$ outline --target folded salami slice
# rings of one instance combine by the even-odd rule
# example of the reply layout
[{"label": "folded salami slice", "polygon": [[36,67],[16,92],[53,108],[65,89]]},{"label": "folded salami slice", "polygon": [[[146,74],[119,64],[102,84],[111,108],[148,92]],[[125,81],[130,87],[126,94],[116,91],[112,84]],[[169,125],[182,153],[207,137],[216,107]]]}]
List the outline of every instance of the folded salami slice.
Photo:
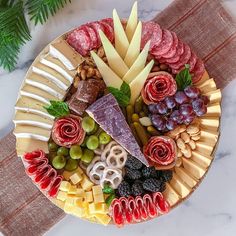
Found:
[{"label": "folded salami slice", "polygon": [[140,222],[141,220],[141,214],[139,209],[136,204],[136,202],[134,198],[130,196],[128,199],[128,205],[130,210],[133,217],[133,221],[136,222]]},{"label": "folded salami slice", "polygon": [[143,196],[143,200],[144,206],[147,210],[148,214],[149,217],[152,218],[156,217],[158,214],[158,212],[156,206],[155,206],[151,197],[150,194],[146,194]]},{"label": "folded salami slice", "polygon": [[99,30],[103,31],[104,33],[104,26],[97,21],[89,23],[89,26],[93,28],[95,30],[97,37],[98,41],[98,45],[96,46],[100,47],[101,46],[101,42],[99,34]]},{"label": "folded salami slice", "polygon": [[111,208],[111,214],[113,218],[114,223],[118,226],[120,227],[124,225],[125,221],[124,217],[123,210],[122,206],[119,200],[120,199],[115,199],[112,201]]},{"label": "folded salami slice", "polygon": [[157,193],[153,193],[152,199],[153,197],[153,202],[156,207],[161,214],[164,214],[169,212],[170,207],[169,203],[165,200],[161,192],[155,192]]},{"label": "folded salami slice", "polygon": [[143,198],[140,196],[139,196],[135,198],[135,202],[138,209],[139,209],[140,215],[142,220],[147,220],[149,216],[148,210],[147,209],[144,204]]},{"label": "folded salami slice", "polygon": [[81,28],[84,27],[87,31],[89,35],[91,40],[90,41],[90,49],[93,49],[98,47],[98,41],[99,43],[96,32],[88,23],[87,25],[81,26]]},{"label": "folded salami slice", "polygon": [[122,207],[122,209],[125,219],[126,223],[130,224],[131,223],[133,222],[133,217],[131,209],[129,208],[128,199],[124,197],[121,197],[119,200]]},{"label": "folded salami slice", "polygon": [[57,194],[59,190],[59,188],[63,178],[64,177],[59,175],[55,178],[54,178],[50,188],[48,192],[48,195],[51,197],[55,197]]},{"label": "folded salami slice", "polygon": [[190,69],[191,74],[193,74],[193,78],[192,79],[193,83],[197,83],[202,77],[205,71],[205,67],[203,61],[201,59],[197,59],[197,61],[195,65],[195,66],[192,71]]},{"label": "folded salami slice", "polygon": [[100,23],[104,28],[104,33],[111,42],[115,41],[114,40],[114,31],[112,26],[107,22],[103,20],[101,20]]},{"label": "folded salami slice", "polygon": [[165,63],[169,64],[178,62],[180,58],[180,57],[184,52],[184,45],[182,41],[180,40],[179,39],[177,48],[176,53],[172,58],[166,59],[161,59],[160,61],[161,63]]},{"label": "folded salami slice", "polygon": [[122,112],[115,98],[111,93],[99,99],[86,109],[86,112],[100,125],[102,129],[106,132],[117,142],[124,148],[133,156],[140,160],[143,163],[148,166],[149,165],[140,148],[130,129]]}]

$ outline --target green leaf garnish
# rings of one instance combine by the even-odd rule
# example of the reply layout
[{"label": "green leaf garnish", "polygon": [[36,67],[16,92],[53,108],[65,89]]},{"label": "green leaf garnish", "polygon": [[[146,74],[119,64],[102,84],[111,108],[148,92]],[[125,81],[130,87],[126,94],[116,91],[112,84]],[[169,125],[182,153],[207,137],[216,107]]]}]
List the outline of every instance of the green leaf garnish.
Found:
[{"label": "green leaf garnish", "polygon": [[177,84],[178,90],[182,91],[183,90],[187,87],[187,86],[192,85],[192,77],[189,70],[190,66],[189,64],[186,64],[184,69],[182,70],[177,74],[175,79]]},{"label": "green leaf garnish", "polygon": [[112,87],[108,87],[108,91],[114,96],[121,107],[125,107],[129,104],[130,100],[131,94],[130,86],[125,82],[123,82],[120,88],[120,90],[116,88]]},{"label": "green leaf garnish", "polygon": [[112,204],[113,199],[115,199],[115,194],[114,193],[110,195],[106,198],[105,203],[108,205],[106,206],[110,206],[111,202]]},{"label": "green leaf garnish", "polygon": [[103,189],[103,193],[108,194],[114,193],[114,189],[112,189],[109,185],[105,185]]},{"label": "green leaf garnish", "polygon": [[45,106],[43,107],[46,109],[49,114],[57,118],[64,116],[69,115],[70,111],[69,113],[69,108],[67,104],[68,103],[66,103],[62,101],[58,101],[50,100],[51,105]]}]

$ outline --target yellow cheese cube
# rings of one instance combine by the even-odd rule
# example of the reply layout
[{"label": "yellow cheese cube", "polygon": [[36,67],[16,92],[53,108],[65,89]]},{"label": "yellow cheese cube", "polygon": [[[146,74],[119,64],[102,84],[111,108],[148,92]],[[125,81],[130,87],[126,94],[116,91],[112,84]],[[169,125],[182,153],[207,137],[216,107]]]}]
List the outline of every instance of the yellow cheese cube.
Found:
[{"label": "yellow cheese cube", "polygon": [[79,217],[84,217],[85,216],[85,212],[83,208],[77,207],[76,206],[73,210],[72,214]]},{"label": "yellow cheese cube", "polygon": [[80,183],[82,188],[86,191],[92,190],[91,189],[94,184],[86,177],[84,177]]},{"label": "yellow cheese cube", "polygon": [[66,192],[68,191],[71,186],[71,184],[67,181],[62,181],[60,185],[59,190]]},{"label": "yellow cheese cube", "polygon": [[75,200],[75,206],[82,208],[83,208],[83,198],[79,197]]},{"label": "yellow cheese cube", "polygon": [[98,195],[94,195],[94,202],[96,203],[100,203],[106,201],[104,199],[104,195],[102,194]]},{"label": "yellow cheese cube", "polygon": [[81,175],[85,172],[79,167],[76,169],[76,173],[80,174]]},{"label": "yellow cheese cube", "polygon": [[68,191],[68,194],[76,194],[77,192],[77,187],[75,185],[71,185]]},{"label": "yellow cheese cube", "polygon": [[83,171],[79,166],[76,170],[72,171],[65,171],[63,172],[63,176],[66,180],[70,180],[70,178],[73,174],[77,173],[81,175],[83,174]]},{"label": "yellow cheese cube", "polygon": [[70,179],[73,184],[78,184],[82,179],[82,178],[81,174],[77,173],[74,173],[74,174],[70,176]]},{"label": "yellow cheese cube", "polygon": [[67,199],[67,193],[62,191],[59,191],[56,198],[59,200],[64,201]]},{"label": "yellow cheese cube", "polygon": [[96,214],[95,215],[95,216],[98,222],[104,225],[108,225],[111,219],[108,215],[104,214],[98,214],[100,213]]},{"label": "yellow cheese cube", "polygon": [[79,197],[85,197],[85,193],[84,189],[80,188],[77,188],[76,192],[76,196]]},{"label": "yellow cheese cube", "polygon": [[104,214],[108,213],[108,209],[105,203],[93,203],[89,204],[89,210],[90,214],[98,214],[96,213]]},{"label": "yellow cheese cube", "polygon": [[65,202],[64,209],[64,211],[67,213],[71,213],[69,214],[73,213],[73,211],[75,207],[76,206],[74,206],[70,204],[68,203],[70,202]]},{"label": "yellow cheese cube", "polygon": [[52,201],[55,205],[62,209],[64,209],[65,202],[57,199],[55,198],[53,198]]},{"label": "yellow cheese cube", "polygon": [[92,191],[88,191],[90,192],[85,192],[85,201],[88,202],[93,202],[93,196]]},{"label": "yellow cheese cube", "polygon": [[85,216],[86,218],[90,218],[91,216],[91,214],[89,212],[89,204],[87,202],[83,202],[82,205],[85,212]]},{"label": "yellow cheese cube", "polygon": [[100,185],[97,185],[92,187],[93,195],[99,195],[103,194],[103,193],[102,189]]}]

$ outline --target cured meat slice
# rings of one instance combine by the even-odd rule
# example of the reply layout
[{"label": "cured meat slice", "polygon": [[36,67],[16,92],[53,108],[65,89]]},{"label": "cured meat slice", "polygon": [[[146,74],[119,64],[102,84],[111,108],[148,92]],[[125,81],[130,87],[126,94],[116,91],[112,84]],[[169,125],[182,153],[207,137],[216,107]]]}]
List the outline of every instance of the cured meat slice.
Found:
[{"label": "cured meat slice", "polygon": [[175,63],[171,64],[168,65],[170,66],[172,70],[175,69],[173,70],[177,70],[184,66],[189,60],[191,56],[191,51],[190,47],[186,44],[184,44],[184,52],[180,57],[179,61]]},{"label": "cured meat slice", "polygon": [[147,220],[147,219],[149,216],[147,209],[144,204],[143,198],[140,196],[139,196],[135,198],[135,201],[136,205],[139,210],[140,216],[142,220]]},{"label": "cured meat slice", "polygon": [[148,166],[148,163],[141,150],[129,127],[123,114],[115,98],[111,93],[99,99],[90,106],[88,108],[86,111],[101,127],[107,133],[133,156],[140,160],[143,163]]},{"label": "cured meat slice", "polygon": [[114,26],[113,19],[111,18],[104,18],[106,19],[102,19],[101,22],[105,22],[111,26],[114,31]]},{"label": "cured meat slice", "polygon": [[154,46],[158,46],[161,43],[162,39],[162,31],[160,27],[157,23],[150,21],[147,22],[143,22],[142,25],[142,31],[141,44],[141,48],[145,48],[144,47],[149,40],[151,40],[150,47],[150,52]]},{"label": "cured meat slice", "polygon": [[107,37],[109,40],[109,41],[113,42],[114,40],[114,31],[111,25],[105,21],[100,21],[100,24],[102,24],[104,28],[104,33]]},{"label": "cured meat slice", "polygon": [[160,44],[156,45],[151,50],[151,54],[155,56],[153,57],[158,57],[163,55],[167,53],[171,48],[173,44],[173,37],[170,31],[164,29],[163,32],[162,40]]},{"label": "cured meat slice", "polygon": [[169,203],[165,200],[161,192],[155,192],[157,193],[153,193],[153,202],[156,207],[161,214],[164,214],[169,212],[170,207]]},{"label": "cured meat slice", "polygon": [[104,26],[97,21],[89,23],[89,26],[93,28],[95,31],[97,36],[98,42],[97,48],[98,47],[102,46],[101,45],[101,42],[99,34],[99,30],[103,31],[104,33]]},{"label": "cured meat slice", "polygon": [[94,29],[87,24],[87,25],[84,26],[88,33],[90,37],[91,42],[90,40],[91,45],[90,46],[90,50],[91,50],[98,47],[98,40],[97,35]]},{"label": "cured meat slice", "polygon": [[145,194],[143,197],[144,208],[145,207],[147,209],[148,215],[151,219],[152,218],[156,217],[158,214],[157,208],[155,206],[150,195],[149,194]]},{"label": "cured meat slice", "polygon": [[184,52],[184,45],[182,41],[180,40],[179,39],[176,53],[172,58],[167,59],[163,59],[163,62],[161,59],[160,62],[162,63],[164,62],[168,64],[175,63],[179,61],[180,57]]},{"label": "cured meat slice", "polygon": [[199,82],[203,75],[205,71],[205,67],[203,61],[201,59],[197,59],[196,65],[195,66],[192,71],[190,71],[193,75],[192,79],[193,83],[195,83]]}]

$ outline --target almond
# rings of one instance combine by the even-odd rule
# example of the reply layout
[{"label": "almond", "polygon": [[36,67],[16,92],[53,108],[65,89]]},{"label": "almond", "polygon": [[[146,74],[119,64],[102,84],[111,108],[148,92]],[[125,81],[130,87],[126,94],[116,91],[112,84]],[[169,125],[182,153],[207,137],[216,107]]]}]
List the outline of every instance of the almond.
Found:
[{"label": "almond", "polygon": [[199,135],[195,136],[192,136],[191,139],[195,141],[197,141],[202,137]]},{"label": "almond", "polygon": [[192,150],[196,149],[196,145],[194,140],[190,140],[190,142],[188,143]]},{"label": "almond", "polygon": [[190,141],[190,137],[188,133],[187,132],[183,132],[183,134],[182,132],[180,136],[184,142],[187,143]]},{"label": "almond", "polygon": [[199,132],[199,127],[196,125],[190,125],[187,129],[187,133],[191,135],[195,134]]},{"label": "almond", "polygon": [[184,156],[184,157],[189,158],[192,156],[192,151],[189,145],[187,143],[186,145],[186,149],[182,150],[182,152]]},{"label": "almond", "polygon": [[178,138],[176,142],[179,149],[180,148],[182,150],[186,149],[186,146],[184,142],[181,138]]}]

